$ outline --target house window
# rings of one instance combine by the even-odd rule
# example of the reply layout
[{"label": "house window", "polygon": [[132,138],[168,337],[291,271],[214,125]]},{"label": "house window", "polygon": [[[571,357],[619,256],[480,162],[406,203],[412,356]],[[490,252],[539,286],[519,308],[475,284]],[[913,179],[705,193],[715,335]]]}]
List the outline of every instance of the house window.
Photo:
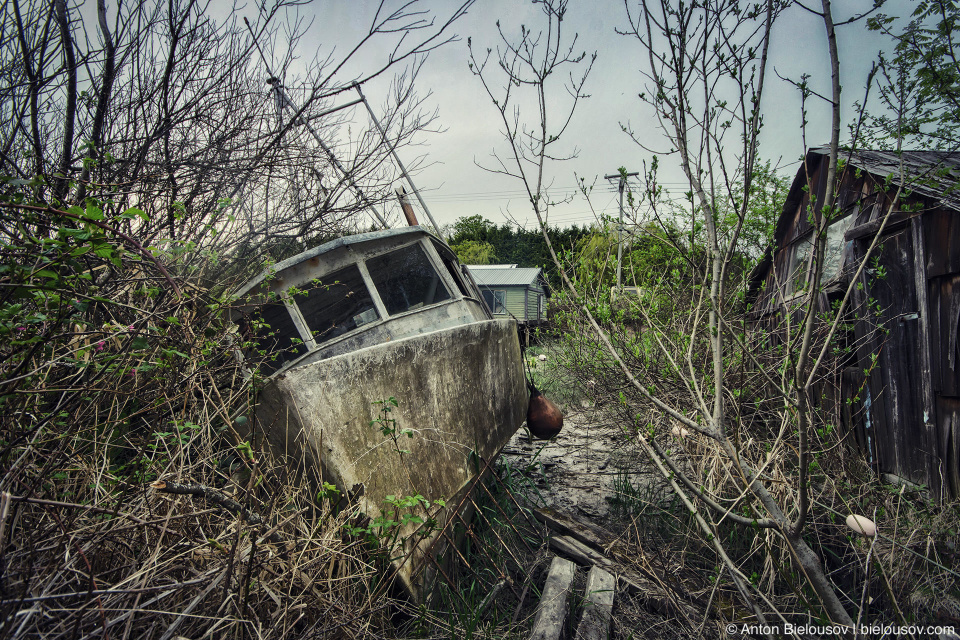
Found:
[{"label": "house window", "polygon": [[542,294],[538,294],[537,298],[538,302],[538,319],[543,319],[545,316],[545,308],[544,310],[545,302],[545,296]]},{"label": "house window", "polygon": [[844,246],[844,234],[852,227],[857,215],[850,214],[841,219],[832,221],[827,230],[826,245],[824,256],[824,266],[822,280],[827,283],[839,276]]},{"label": "house window", "polygon": [[789,277],[792,283],[792,292],[798,292],[805,288],[809,266],[812,247],[812,232],[804,238],[796,242]]},{"label": "house window", "polygon": [[414,244],[367,261],[366,266],[389,315],[393,315],[448,300],[451,296],[420,244]]},{"label": "house window", "polygon": [[505,304],[506,292],[505,290],[486,290],[482,291],[485,302],[493,314],[505,314],[506,312]]},{"label": "house window", "polygon": [[318,344],[335,338],[371,322],[378,320],[379,316],[357,266],[352,265],[300,287],[292,294],[292,298],[300,310],[314,338]]},{"label": "house window", "polygon": [[[827,229],[826,238],[826,244],[823,255],[823,267],[821,281],[825,283],[835,279],[840,275],[844,245],[844,235],[852,226],[856,218],[852,213],[840,219],[832,221]],[[813,233],[796,242],[791,272],[791,279],[793,283],[793,291],[800,291],[805,287],[808,275],[807,273],[810,265],[810,256],[813,246]]]}]

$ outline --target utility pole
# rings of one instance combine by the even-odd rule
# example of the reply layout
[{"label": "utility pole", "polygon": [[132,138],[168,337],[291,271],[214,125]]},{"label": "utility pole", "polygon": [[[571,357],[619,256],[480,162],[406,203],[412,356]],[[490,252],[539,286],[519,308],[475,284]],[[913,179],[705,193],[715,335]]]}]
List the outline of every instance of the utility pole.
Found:
[{"label": "utility pole", "polygon": [[623,208],[623,201],[626,179],[629,177],[635,177],[639,175],[637,171],[629,173],[622,169],[618,173],[604,176],[604,179],[609,180],[619,178],[618,188],[619,194],[619,214],[618,237],[617,271],[616,274],[616,287],[618,296],[622,292],[621,275],[622,253]]}]

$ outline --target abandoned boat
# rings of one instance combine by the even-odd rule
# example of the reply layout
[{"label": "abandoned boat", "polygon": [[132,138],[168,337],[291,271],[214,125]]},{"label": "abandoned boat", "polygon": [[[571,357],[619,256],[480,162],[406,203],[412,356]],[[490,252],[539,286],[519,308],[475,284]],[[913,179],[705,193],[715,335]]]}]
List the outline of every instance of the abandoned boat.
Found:
[{"label": "abandoned boat", "polygon": [[[493,318],[472,278],[445,244],[418,225],[361,234],[335,240],[272,266],[240,290],[234,318],[244,334],[247,361],[260,363],[258,372],[266,377],[254,415],[253,428],[290,467],[305,469],[315,484],[331,483],[350,496],[371,519],[383,516],[400,520],[387,498],[421,495],[433,505],[439,499],[453,505],[477,472],[476,460],[492,459],[525,419],[527,395],[516,322]],[[405,559],[397,563],[400,582],[414,596],[422,595],[417,576],[430,535],[414,518],[399,529]],[[422,510],[419,518],[435,517],[442,522],[446,510]]]}]

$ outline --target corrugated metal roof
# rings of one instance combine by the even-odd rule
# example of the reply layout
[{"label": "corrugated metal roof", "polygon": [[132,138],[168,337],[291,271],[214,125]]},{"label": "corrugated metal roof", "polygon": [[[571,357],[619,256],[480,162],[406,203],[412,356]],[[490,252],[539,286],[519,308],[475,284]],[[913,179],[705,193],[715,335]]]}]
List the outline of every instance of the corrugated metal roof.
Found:
[{"label": "corrugated metal roof", "polygon": [[[954,210],[960,210],[960,153],[928,151],[905,150],[900,152],[892,151],[859,150],[852,151],[840,151],[837,158],[849,162],[854,166],[881,177],[890,176],[894,183],[899,183],[902,162],[906,188],[930,198]],[[823,155],[829,154],[829,147],[825,146],[812,150]]]},{"label": "corrugated metal roof", "polygon": [[471,268],[475,270],[493,269],[506,268],[516,268],[519,266],[516,264],[500,264],[498,265],[471,265]]},{"label": "corrugated metal roof", "polygon": [[467,265],[478,286],[527,286],[534,285],[542,273],[541,268],[522,268],[516,267],[492,268],[474,269]]}]

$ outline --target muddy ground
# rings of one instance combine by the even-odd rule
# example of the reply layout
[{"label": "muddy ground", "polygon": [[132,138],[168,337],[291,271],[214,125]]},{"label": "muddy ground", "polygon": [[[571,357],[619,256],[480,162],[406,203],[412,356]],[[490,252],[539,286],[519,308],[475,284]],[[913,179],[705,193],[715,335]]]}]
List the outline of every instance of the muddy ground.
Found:
[{"label": "muddy ground", "polygon": [[[546,441],[532,439],[526,428],[521,428],[503,451],[503,460],[532,480],[544,506],[570,514],[578,519],[602,526],[617,536],[627,527],[637,525],[629,510],[617,503],[618,490],[628,481],[635,487],[663,485],[662,478],[651,476],[638,450],[623,433],[620,425],[593,407],[583,406],[574,410],[565,409],[564,429],[554,440]],[[671,613],[654,611],[642,605],[642,600],[620,589],[614,605],[611,638],[684,638],[689,636]],[[714,629],[702,629],[698,636],[715,637]],[[634,491],[625,498],[636,500],[638,493]]]},{"label": "muddy ground", "polygon": [[615,494],[616,477],[632,467],[638,458],[635,448],[627,443],[618,425],[610,423],[595,409],[584,408],[565,413],[563,429],[557,437],[548,441],[533,439],[525,428],[521,428],[503,451],[503,459],[516,468],[525,468],[527,476],[534,480],[545,505],[563,511],[601,523],[608,522],[612,515],[611,500]]}]

